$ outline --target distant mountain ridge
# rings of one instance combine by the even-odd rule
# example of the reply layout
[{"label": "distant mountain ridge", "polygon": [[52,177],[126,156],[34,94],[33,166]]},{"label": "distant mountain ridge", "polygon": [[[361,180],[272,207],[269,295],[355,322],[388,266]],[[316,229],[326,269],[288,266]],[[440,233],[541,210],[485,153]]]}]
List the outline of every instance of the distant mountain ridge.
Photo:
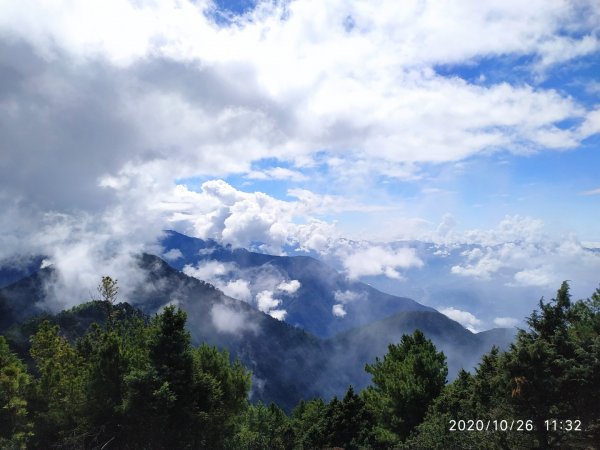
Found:
[{"label": "distant mountain ridge", "polygon": [[41,268],[44,257],[39,255],[35,256],[31,255],[26,257],[5,259],[0,261],[0,288],[7,286],[37,272]]},{"label": "distant mountain ridge", "polygon": [[[384,293],[362,282],[350,280],[324,263],[314,258],[306,256],[274,256],[221,245],[215,241],[189,237],[174,231],[167,231],[161,241],[166,254],[179,255],[166,261],[177,270],[182,270],[187,266],[195,267],[212,261],[227,264],[234,264],[237,272],[232,278],[223,277],[224,281],[235,281],[237,275],[240,279],[252,271],[253,274],[262,270],[268,272],[269,276],[278,275],[282,282],[298,281],[300,286],[295,293],[276,292],[275,295],[280,302],[279,308],[286,311],[285,322],[298,326],[322,338],[331,337],[337,333],[381,319],[402,311],[436,311],[409,298],[396,296]],[[248,281],[249,275],[243,281]]]}]

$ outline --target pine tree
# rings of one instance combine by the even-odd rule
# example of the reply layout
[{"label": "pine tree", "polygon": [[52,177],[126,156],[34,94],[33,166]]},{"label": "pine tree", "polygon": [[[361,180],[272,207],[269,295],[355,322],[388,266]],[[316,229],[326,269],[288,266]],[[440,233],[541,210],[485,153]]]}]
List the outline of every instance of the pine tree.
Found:
[{"label": "pine tree", "polygon": [[378,424],[375,431],[379,440],[393,444],[406,438],[417,424],[422,421],[430,404],[441,392],[445,384],[448,371],[443,353],[437,352],[435,347],[419,329],[411,335],[403,335],[400,344],[388,346],[388,352],[381,361],[378,357],[374,363],[366,365],[365,370],[372,375],[372,385],[362,392],[368,407],[374,415]]},{"label": "pine tree", "polygon": [[0,335],[0,448],[20,448],[24,446],[31,434],[31,423],[28,413],[27,390],[31,383],[31,378],[21,360],[11,352],[4,337]]},{"label": "pine tree", "polygon": [[33,405],[35,409],[34,422],[35,448],[47,448],[53,443],[57,445],[82,445],[85,436],[81,429],[85,396],[85,362],[67,340],[59,334],[59,327],[51,324],[45,320],[40,326],[38,331],[31,339],[32,346],[30,352],[40,376],[36,379]]}]

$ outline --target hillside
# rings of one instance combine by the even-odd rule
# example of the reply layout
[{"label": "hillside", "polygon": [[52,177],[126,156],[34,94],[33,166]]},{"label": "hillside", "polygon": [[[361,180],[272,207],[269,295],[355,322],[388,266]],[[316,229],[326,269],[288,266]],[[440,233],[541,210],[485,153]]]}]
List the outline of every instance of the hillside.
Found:
[{"label": "hillside", "polygon": [[[324,338],[331,337],[337,333],[381,319],[402,311],[436,311],[411,299],[387,294],[361,282],[349,280],[345,276],[318,260],[308,256],[274,256],[223,246],[212,240],[205,241],[168,230],[161,242],[165,250],[164,255],[177,252],[178,256],[167,260],[171,266],[179,270],[217,262],[225,265],[226,273],[220,275],[214,280],[225,286],[231,282],[242,282],[248,285],[252,296],[246,300],[254,305],[256,295],[265,290],[282,303],[276,308],[286,311],[285,322],[300,327],[317,336]],[[288,283],[294,279],[301,284],[293,294],[277,289],[277,283]],[[337,314],[334,313],[334,305],[338,305]],[[274,280],[270,285],[263,280]]]},{"label": "hillside", "polygon": [[418,328],[434,343],[437,349],[443,351],[447,358],[450,380],[454,379],[460,369],[470,370],[474,368],[483,354],[489,351],[493,345],[506,349],[514,338],[516,330],[497,329],[492,332],[473,333],[439,312],[425,311],[402,312],[382,320],[339,334],[327,341],[334,358],[336,371],[347,377],[348,382],[359,388],[365,387],[370,380],[368,375],[364,370],[365,363],[372,362],[376,356],[381,357],[386,353],[389,344],[399,342],[403,334],[411,334]]}]

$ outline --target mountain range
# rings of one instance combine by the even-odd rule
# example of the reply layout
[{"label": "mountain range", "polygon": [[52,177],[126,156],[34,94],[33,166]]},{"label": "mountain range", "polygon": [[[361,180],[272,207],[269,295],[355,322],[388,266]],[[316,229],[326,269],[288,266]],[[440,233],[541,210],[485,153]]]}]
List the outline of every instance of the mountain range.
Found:
[{"label": "mountain range", "polygon": [[[169,230],[161,241],[167,255],[174,255],[166,260],[174,268],[195,276],[208,274],[195,268],[206,268],[215,262],[222,263],[211,275],[212,280],[226,291],[232,286],[245,286],[247,301],[261,309],[261,299],[268,298],[275,311],[285,311],[285,321],[323,338],[328,338],[340,332],[379,320],[401,311],[436,311],[411,299],[387,294],[361,282],[351,280],[317,259],[307,256],[277,256],[253,252],[244,249],[221,245],[215,241],[193,238]],[[263,307],[263,312],[270,311]]]},{"label": "mountain range", "polygon": [[[187,312],[189,329],[194,343],[204,342],[229,350],[232,357],[240,359],[253,373],[252,400],[273,401],[289,411],[301,398],[342,396],[349,383],[360,390],[370,382],[363,365],[385,354],[390,343],[398,342],[403,334],[420,328],[447,357],[451,379],[462,368],[471,369],[492,345],[507,347],[514,335],[514,330],[498,329],[480,333],[473,333],[435,310],[409,299],[386,294],[360,282],[348,280],[341,274],[314,258],[265,255],[188,237],[169,231],[162,242],[164,260],[155,255],[143,254],[136,260],[144,279],[129,292],[125,301],[141,314],[151,315],[167,304],[176,304]],[[95,315],[93,302],[53,316],[47,314],[45,304],[46,292],[57,276],[55,269],[46,267],[0,289],[0,334],[5,334],[25,355],[28,334],[34,331],[36,319],[41,314],[58,322],[67,336],[74,339],[84,331]],[[250,294],[245,301],[227,295],[212,284],[183,272],[199,274],[209,264],[222,275],[214,278],[226,287],[236,283],[245,286]],[[261,311],[255,297],[270,297],[272,309]],[[335,305],[341,305],[345,315],[333,314]],[[273,310],[286,312],[284,317],[274,318]]]}]

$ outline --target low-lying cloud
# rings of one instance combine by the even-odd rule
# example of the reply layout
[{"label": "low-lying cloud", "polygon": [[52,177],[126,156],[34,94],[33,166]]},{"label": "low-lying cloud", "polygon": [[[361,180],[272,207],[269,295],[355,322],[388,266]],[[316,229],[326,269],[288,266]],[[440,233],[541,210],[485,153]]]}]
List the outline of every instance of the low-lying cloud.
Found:
[{"label": "low-lying cloud", "polygon": [[371,276],[384,275],[390,278],[401,279],[402,275],[398,270],[414,267],[423,267],[423,262],[417,255],[415,249],[409,248],[402,248],[395,250],[390,249],[380,246],[374,246],[363,249],[360,249],[345,256],[343,260],[343,264],[349,278],[355,279],[364,276]]},{"label": "low-lying cloud", "polygon": [[440,312],[448,317],[453,320],[459,323],[472,332],[479,332],[482,325],[482,321],[469,312],[460,310],[453,307],[448,307],[446,308],[440,309]]},{"label": "low-lying cloud", "polygon": [[214,304],[210,312],[212,323],[219,332],[235,334],[248,330],[257,331],[257,325],[250,320],[245,313],[222,304]]}]

